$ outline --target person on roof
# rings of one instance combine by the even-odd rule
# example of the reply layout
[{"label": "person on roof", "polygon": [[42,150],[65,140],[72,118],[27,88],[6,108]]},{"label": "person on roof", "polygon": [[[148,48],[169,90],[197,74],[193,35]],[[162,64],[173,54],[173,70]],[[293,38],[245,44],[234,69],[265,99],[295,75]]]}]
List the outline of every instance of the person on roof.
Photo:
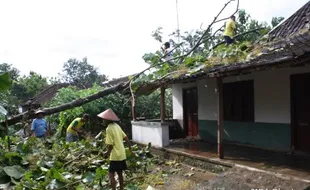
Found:
[{"label": "person on roof", "polygon": [[43,138],[47,136],[48,132],[48,129],[47,122],[44,118],[44,116],[45,112],[43,110],[39,110],[35,112],[35,114],[36,118],[32,121],[31,128],[32,136],[39,138]]},{"label": "person on roof", "polygon": [[79,133],[81,133],[83,132],[81,128],[83,127],[88,120],[89,119],[89,115],[88,114],[84,114],[82,118],[77,118],[73,120],[70,124],[67,129],[66,140],[68,142],[75,142],[79,140]]},{"label": "person on roof", "polygon": [[104,153],[107,158],[109,156],[110,163],[109,168],[109,177],[111,186],[113,190],[117,189],[116,188],[115,171],[117,174],[119,179],[120,189],[120,190],[124,190],[124,186],[123,171],[127,169],[126,160],[126,154],[124,146],[123,140],[125,140],[131,153],[132,153],[130,142],[127,136],[121,128],[116,122],[120,120],[119,119],[113,111],[112,109],[108,109],[103,112],[99,114],[98,113],[98,117],[102,118],[104,122],[104,125],[107,126],[106,130],[106,134],[105,143],[107,146],[107,151]]},{"label": "person on roof", "polygon": [[225,41],[226,45],[229,45],[234,42],[233,36],[234,38],[236,28],[235,23],[235,17],[236,16],[232,15],[229,20],[226,24],[225,30],[223,34]]},{"label": "person on roof", "polygon": [[165,42],[163,45],[162,49],[164,56],[163,55],[164,60],[171,64],[173,63],[173,60],[170,59],[173,59],[173,52],[171,48],[170,47],[170,42]]}]

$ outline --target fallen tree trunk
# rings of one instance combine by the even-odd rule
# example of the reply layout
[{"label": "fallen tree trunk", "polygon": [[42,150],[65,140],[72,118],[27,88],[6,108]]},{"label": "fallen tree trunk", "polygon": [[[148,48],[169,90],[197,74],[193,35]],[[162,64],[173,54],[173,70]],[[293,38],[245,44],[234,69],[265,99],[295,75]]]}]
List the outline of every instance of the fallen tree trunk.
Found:
[{"label": "fallen tree trunk", "polygon": [[[102,90],[95,94],[82,98],[75,100],[71,102],[67,103],[57,106],[43,109],[44,112],[45,110],[46,115],[49,115],[60,112],[65,110],[74,108],[98,99],[108,95],[111,94],[124,90],[128,85],[129,84],[121,83],[112,87],[106,88]],[[34,118],[34,113],[28,111],[21,114],[12,117],[8,119],[8,125],[12,125],[17,123],[21,121],[26,116],[27,119],[30,119]],[[2,121],[1,120],[1,125],[4,126],[6,122]]]}]

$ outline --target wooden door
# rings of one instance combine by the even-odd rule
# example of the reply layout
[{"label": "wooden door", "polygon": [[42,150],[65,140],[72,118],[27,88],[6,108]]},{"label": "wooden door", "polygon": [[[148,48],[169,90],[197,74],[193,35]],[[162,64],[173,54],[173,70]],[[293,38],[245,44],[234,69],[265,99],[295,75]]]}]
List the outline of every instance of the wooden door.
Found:
[{"label": "wooden door", "polygon": [[184,125],[184,129],[185,133],[189,136],[197,136],[198,134],[198,101],[197,88],[191,88],[187,89],[184,89],[183,93],[183,97]]},{"label": "wooden door", "polygon": [[292,134],[293,142],[292,142],[295,146],[295,150],[306,152],[310,152],[310,73],[305,74],[291,75],[291,93],[292,99],[291,103],[292,107]]}]

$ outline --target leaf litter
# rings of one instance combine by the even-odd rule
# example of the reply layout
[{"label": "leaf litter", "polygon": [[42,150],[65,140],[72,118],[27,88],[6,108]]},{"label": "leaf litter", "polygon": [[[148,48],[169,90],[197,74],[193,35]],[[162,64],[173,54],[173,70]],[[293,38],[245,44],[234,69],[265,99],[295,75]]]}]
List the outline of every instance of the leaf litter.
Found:
[{"label": "leaf litter", "polygon": [[[109,160],[103,156],[103,152],[105,148],[104,138],[90,139],[74,143],[70,143],[57,139],[49,139],[43,140],[34,138],[30,138],[23,140],[17,137],[11,137],[11,150],[5,149],[0,149],[0,189],[6,189],[11,188],[19,190],[30,189],[103,189],[108,188],[108,170]],[[135,144],[132,148],[136,156],[131,155],[129,149],[126,148],[128,171],[125,171],[125,181],[127,185],[127,189],[140,189],[138,186],[143,182],[143,178],[148,171],[148,166],[152,164],[153,158],[149,151],[150,145],[140,148]],[[0,139],[0,145],[7,148],[7,143],[4,139]]]}]

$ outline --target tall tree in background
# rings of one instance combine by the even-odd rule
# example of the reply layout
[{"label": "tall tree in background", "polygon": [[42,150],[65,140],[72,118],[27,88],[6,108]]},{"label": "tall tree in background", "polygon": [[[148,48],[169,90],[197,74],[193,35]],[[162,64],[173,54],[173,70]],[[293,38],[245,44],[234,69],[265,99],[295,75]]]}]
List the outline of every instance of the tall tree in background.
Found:
[{"label": "tall tree in background", "polygon": [[273,17],[271,23],[273,29],[275,27],[284,20],[284,17]]},{"label": "tall tree in background", "polygon": [[251,43],[255,42],[257,40],[262,37],[262,34],[266,33],[271,30],[271,26],[266,22],[260,22],[254,19],[251,19],[251,15],[247,13],[244,9],[240,9],[239,12],[237,19],[236,27],[237,29],[237,34],[241,34],[258,28],[264,28],[264,30],[261,30],[254,32],[249,33],[238,38],[239,41],[247,41]]},{"label": "tall tree in background", "polygon": [[34,96],[48,86],[48,82],[46,77],[44,77],[36,72],[30,71],[29,75],[21,77],[14,83],[11,91],[13,95],[17,97],[20,101],[21,104]]},{"label": "tall tree in background", "polygon": [[107,80],[106,76],[104,75],[100,75],[97,68],[89,64],[87,58],[85,57],[80,61],[74,58],[75,59],[70,59],[66,62],[65,62],[63,66],[63,70],[60,76],[63,81],[72,85],[84,88],[91,87],[93,83],[100,83]]},{"label": "tall tree in background", "polygon": [[31,71],[28,75],[20,76],[19,71],[18,69],[14,68],[11,64],[3,63],[4,64],[0,64],[0,71],[8,73],[9,78],[12,82],[11,88],[5,91],[3,91],[0,95],[0,105],[7,109],[8,113],[11,115],[17,114],[18,112],[18,107],[34,96],[42,90],[48,85],[47,78],[43,77],[39,74]]},{"label": "tall tree in background", "polygon": [[14,67],[10,64],[6,63],[2,63],[1,65],[0,63],[0,71],[3,72],[8,72],[11,80],[16,81],[20,75],[19,73],[21,72],[16,68]]}]

